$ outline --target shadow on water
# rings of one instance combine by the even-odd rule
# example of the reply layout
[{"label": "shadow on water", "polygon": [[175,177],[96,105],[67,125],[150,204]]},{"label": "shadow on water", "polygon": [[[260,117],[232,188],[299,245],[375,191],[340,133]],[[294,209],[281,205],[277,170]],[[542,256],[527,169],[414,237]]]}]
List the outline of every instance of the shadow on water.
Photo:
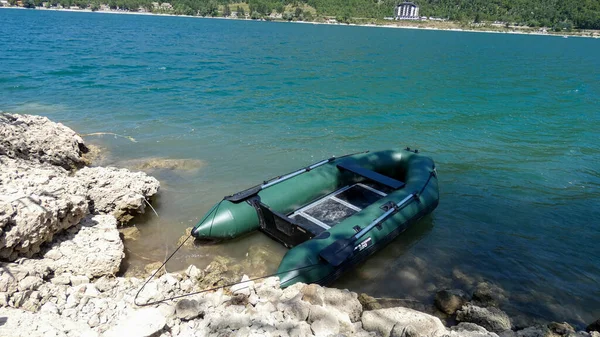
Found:
[{"label": "shadow on water", "polygon": [[[363,292],[377,296],[393,296],[405,298],[407,294],[403,292],[402,288],[398,290],[398,283],[394,282],[394,274],[399,271],[398,261],[408,258],[416,258],[411,252],[411,248],[418,243],[431,232],[435,225],[435,219],[433,215],[427,215],[405,231],[381,250],[375,253],[365,261],[352,270],[347,272],[339,279],[331,285],[338,288],[347,288],[356,292]],[[384,283],[376,282],[386,279]],[[381,286],[388,283],[389,287]]]}]

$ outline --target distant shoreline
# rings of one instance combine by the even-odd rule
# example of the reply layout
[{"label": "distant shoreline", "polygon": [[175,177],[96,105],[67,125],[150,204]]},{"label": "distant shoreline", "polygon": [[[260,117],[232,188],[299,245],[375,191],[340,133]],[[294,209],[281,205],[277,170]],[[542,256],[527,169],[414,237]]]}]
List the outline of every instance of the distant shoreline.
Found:
[{"label": "distant shoreline", "polygon": [[[404,24],[409,22],[403,21],[390,21],[396,24],[388,24],[370,23],[361,24],[351,23],[332,23],[326,22],[304,21],[271,20],[259,19],[255,20],[249,19],[243,19],[227,17],[208,17],[188,15],[182,15],[161,13],[141,12],[124,11],[110,10],[111,11],[101,10],[93,11],[89,9],[65,9],[36,7],[35,10],[48,11],[80,12],[85,13],[119,14],[130,15],[162,16],[171,17],[180,17],[210,19],[232,20],[251,21],[264,21],[288,23],[313,24],[320,25],[347,26],[385,28],[409,29],[443,31],[465,32],[482,33],[507,34],[545,36],[553,36],[567,38],[567,37],[600,38],[600,31],[572,32],[555,32],[549,31],[545,32],[529,31],[507,30],[472,29],[468,28],[452,27],[445,28],[430,26],[419,26]],[[0,7],[0,9],[20,9],[25,10],[30,8],[16,7]],[[451,24],[457,24],[450,21],[445,21]]]}]

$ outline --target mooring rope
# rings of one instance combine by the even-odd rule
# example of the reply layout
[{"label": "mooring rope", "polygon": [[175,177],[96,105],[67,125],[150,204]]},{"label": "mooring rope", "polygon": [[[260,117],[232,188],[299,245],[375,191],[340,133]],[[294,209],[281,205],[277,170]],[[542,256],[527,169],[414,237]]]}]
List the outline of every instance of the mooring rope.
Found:
[{"label": "mooring rope", "polygon": [[[182,243],[181,242],[177,248],[167,257],[165,254],[165,260],[160,267],[156,269],[149,279],[145,281],[145,282],[135,295],[134,300],[134,304],[141,306],[149,305],[150,304],[141,305],[136,303],[138,296],[144,288],[156,275],[160,270],[164,268],[165,272],[167,272],[166,265],[173,257],[185,244],[192,236],[191,232]],[[217,205],[211,212],[213,216],[211,220],[211,229],[212,231],[212,226],[214,222],[215,217],[219,207],[223,200],[221,200]],[[152,209],[157,217],[160,217],[156,211],[144,197],[144,199],[146,202]],[[166,299],[161,301],[166,301],[170,299]],[[165,253],[169,251],[165,249]],[[210,212],[207,217],[211,215]]]},{"label": "mooring rope", "polygon": [[[190,293],[180,295],[142,304],[137,303],[138,297],[145,287],[172,258],[177,253],[192,236],[191,232],[184,241],[180,243],[178,247],[168,256],[159,268],[155,270],[153,274],[148,278],[137,292],[134,298],[134,304],[141,307],[153,305],[181,298],[195,295],[207,292],[225,288],[237,285],[277,276],[287,273],[312,268],[320,264],[319,263],[275,273],[254,278],[249,280],[237,282]],[[223,201],[222,199],[211,212],[212,213],[211,226],[211,231],[217,211]],[[240,289],[246,289],[248,286]],[[158,215],[155,210],[156,215]],[[211,215],[210,213],[207,217]]]},{"label": "mooring rope", "polygon": [[[199,291],[176,296],[171,297],[143,304],[138,304],[137,299],[139,295],[143,289],[147,284],[154,276],[153,274],[150,279],[148,279],[136,294],[134,298],[134,304],[141,307],[153,305],[185,297],[196,295],[203,293],[221,289],[233,286],[240,284],[248,283],[264,279],[281,275],[286,273],[312,268],[320,264],[316,263],[311,265],[310,265],[288,270],[267,275],[258,277],[252,279],[246,280],[206,289]],[[246,289],[251,285],[247,285],[246,287],[239,289]]]}]

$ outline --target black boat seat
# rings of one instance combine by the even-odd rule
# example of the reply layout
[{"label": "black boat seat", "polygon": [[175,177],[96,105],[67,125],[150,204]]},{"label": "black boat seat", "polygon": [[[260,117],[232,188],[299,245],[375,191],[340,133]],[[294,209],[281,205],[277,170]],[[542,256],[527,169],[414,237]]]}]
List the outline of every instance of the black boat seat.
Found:
[{"label": "black boat seat", "polygon": [[381,174],[376,172],[362,167],[350,162],[342,162],[337,165],[338,169],[342,169],[346,170],[370,180],[382,185],[389,187],[393,189],[399,189],[404,187],[405,183],[387,176]]},{"label": "black boat seat", "polygon": [[288,247],[293,247],[306,241],[321,233],[324,229],[316,225],[306,224],[302,224],[282,214],[272,210],[266,205],[259,201],[255,201],[258,205],[260,226],[262,231]]}]

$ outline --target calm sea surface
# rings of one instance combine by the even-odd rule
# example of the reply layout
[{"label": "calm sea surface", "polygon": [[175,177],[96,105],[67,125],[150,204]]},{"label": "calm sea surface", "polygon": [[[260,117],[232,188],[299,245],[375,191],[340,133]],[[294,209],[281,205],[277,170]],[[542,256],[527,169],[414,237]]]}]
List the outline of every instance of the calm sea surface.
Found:
[{"label": "calm sea surface", "polygon": [[[221,197],[269,178],[330,156],[358,151],[410,146],[432,156],[438,166],[441,194],[440,204],[433,214],[335,285],[381,297],[412,299],[430,303],[436,288],[455,287],[467,290],[479,280],[491,281],[505,289],[509,302],[503,308],[512,315],[584,324],[600,317],[600,56],[600,41],[591,39],[370,28],[165,17],[12,10],[0,10],[0,111],[46,115],[84,134],[106,132],[134,138],[137,142],[111,135],[85,136],[86,142],[104,147],[102,164],[128,166],[135,159],[162,158],[201,160],[203,166],[177,170],[156,170],[151,173],[162,181],[161,193],[156,203],[160,218],[150,215],[135,220],[143,238],[127,244],[132,269],[162,258],[182,234]],[[285,249],[258,233],[231,243],[186,250],[173,262],[207,264],[215,253],[242,261],[251,246],[260,246],[271,254],[266,271],[274,271]]]}]

